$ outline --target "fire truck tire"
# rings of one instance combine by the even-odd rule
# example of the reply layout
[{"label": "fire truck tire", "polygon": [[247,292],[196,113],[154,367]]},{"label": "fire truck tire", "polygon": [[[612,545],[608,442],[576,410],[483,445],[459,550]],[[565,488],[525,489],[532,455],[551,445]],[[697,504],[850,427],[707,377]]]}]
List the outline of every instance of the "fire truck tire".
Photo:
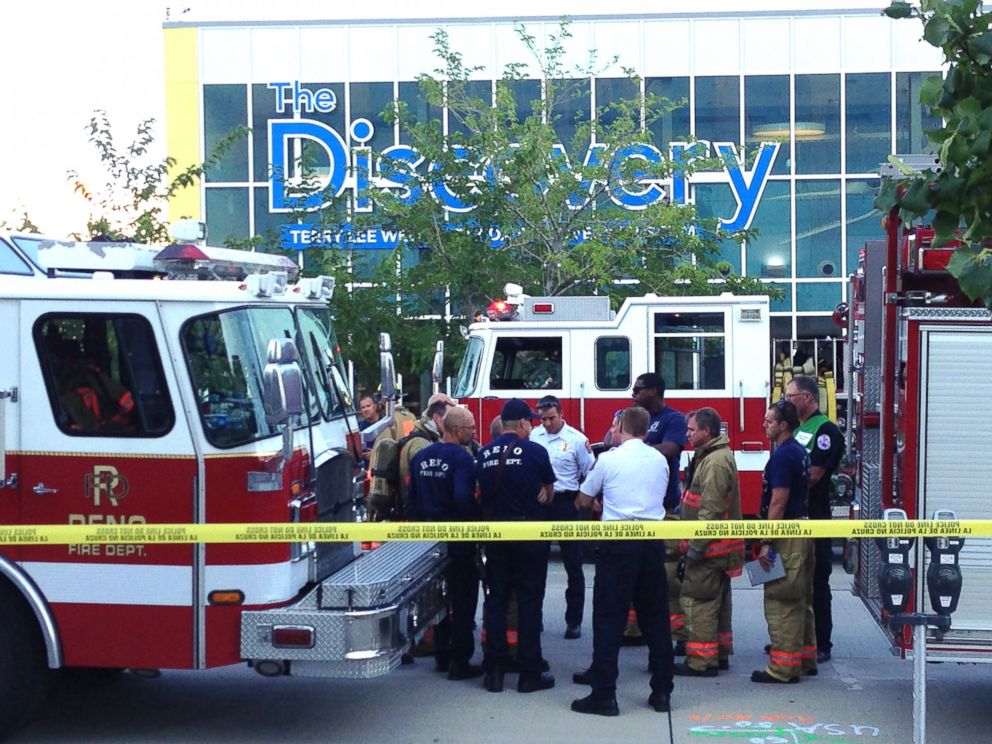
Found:
[{"label": "fire truck tire", "polygon": [[9,732],[27,723],[39,708],[51,677],[46,661],[44,643],[34,615],[18,592],[0,580],[0,732]]}]

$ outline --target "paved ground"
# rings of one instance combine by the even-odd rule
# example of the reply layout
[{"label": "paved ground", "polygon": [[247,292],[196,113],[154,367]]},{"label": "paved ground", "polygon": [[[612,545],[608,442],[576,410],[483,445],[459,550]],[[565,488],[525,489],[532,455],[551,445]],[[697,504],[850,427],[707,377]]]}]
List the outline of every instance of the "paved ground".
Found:
[{"label": "paved ground", "polygon": [[[622,716],[611,719],[577,715],[567,710],[571,700],[587,691],[572,684],[570,674],[587,666],[592,642],[588,609],[582,640],[564,641],[563,601],[564,571],[554,563],[549,580],[544,649],[559,683],[552,691],[519,696],[511,684],[502,695],[484,693],[478,681],[447,682],[425,658],[382,679],[357,682],[286,678],[270,681],[241,666],[206,672],[167,672],[152,680],[126,674],[112,680],[68,678],[54,694],[41,719],[9,740],[17,743],[63,741],[140,742],[202,741],[225,742],[313,741],[448,744],[531,741],[543,744],[593,742],[669,742],[669,720],[645,706],[649,690],[645,648],[623,649],[618,695]],[[767,639],[761,608],[761,592],[737,581],[734,592],[737,650],[729,671],[714,679],[677,679],[671,718],[675,742],[727,741],[754,744],[797,744],[801,742],[912,742],[912,663],[891,656],[883,636],[849,590],[850,580],[837,565],[834,571],[836,647],[833,661],[821,667],[820,675],[793,686],[772,687],[749,682],[750,671],[764,666],[762,647]],[[992,665],[929,664],[929,742],[987,742],[992,734]],[[587,565],[587,581],[591,587],[593,569]]]}]

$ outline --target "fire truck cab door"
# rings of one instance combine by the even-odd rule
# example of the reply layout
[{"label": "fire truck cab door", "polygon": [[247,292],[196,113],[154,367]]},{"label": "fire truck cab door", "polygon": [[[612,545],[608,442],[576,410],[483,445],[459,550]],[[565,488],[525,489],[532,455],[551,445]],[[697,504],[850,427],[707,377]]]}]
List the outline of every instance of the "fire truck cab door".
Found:
[{"label": "fire truck cab door", "polygon": [[[20,406],[18,402],[20,382],[18,372],[19,351],[16,344],[8,344],[0,356],[0,466],[0,525],[18,524],[19,492],[16,485],[19,477],[20,421]],[[0,300],[0,328],[16,328],[18,316],[18,303],[8,300]],[[0,556],[16,560],[18,552],[16,547],[10,546],[0,550]]]},{"label": "fire truck cab door", "polygon": [[[19,368],[18,479],[18,523],[110,525],[195,522],[197,463],[171,360],[154,302],[73,300],[24,300],[15,319],[19,348],[2,355],[2,380],[9,379],[11,365]],[[164,544],[79,544],[24,546],[20,550],[21,565],[36,582],[53,610],[68,666],[155,667],[190,668],[195,660],[194,545]]]}]

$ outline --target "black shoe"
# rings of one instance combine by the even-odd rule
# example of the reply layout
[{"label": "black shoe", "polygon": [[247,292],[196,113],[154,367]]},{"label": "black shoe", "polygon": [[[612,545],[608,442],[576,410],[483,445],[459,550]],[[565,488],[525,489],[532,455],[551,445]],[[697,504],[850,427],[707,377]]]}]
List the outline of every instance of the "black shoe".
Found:
[{"label": "black shoe", "polygon": [[568,625],[563,638],[567,639],[572,640],[581,638],[581,625]]},{"label": "black shoe", "polygon": [[415,663],[414,657],[410,653],[406,653],[401,656],[401,665],[410,665]]},{"label": "black shoe", "polygon": [[436,671],[443,673],[448,673],[450,666],[450,657],[446,656],[435,656],[435,665]]},{"label": "black shoe", "polygon": [[674,656],[686,656],[686,641],[682,640],[677,640],[674,645],[673,652]]},{"label": "black shoe", "polygon": [[578,713],[591,714],[612,717],[619,715],[619,709],[615,697],[607,698],[597,698],[592,694],[583,698],[575,700],[571,703],[571,710]]},{"label": "black shoe", "polygon": [[718,671],[726,671],[730,668],[729,664],[729,660],[725,658],[719,659],[718,664]]},{"label": "black shoe", "polygon": [[449,665],[447,675],[449,680],[464,680],[477,678],[483,675],[484,671],[481,666],[472,664],[467,661],[452,661]]},{"label": "black shoe", "polygon": [[648,705],[653,708],[656,712],[669,712],[671,708],[670,701],[670,694],[657,691],[653,691],[648,698]]},{"label": "black shoe", "polygon": [[769,654],[771,650],[772,646],[773,645],[769,643],[764,646],[764,652],[765,654]]},{"label": "black shoe", "polygon": [[807,676],[817,676],[818,674],[818,670],[814,668],[809,669],[805,670],[804,674]]},{"label": "black shoe", "polygon": [[504,673],[501,671],[494,671],[490,670],[485,672],[484,681],[484,687],[488,692],[495,693],[499,693],[503,692],[504,686]]},{"label": "black shoe", "polygon": [[673,671],[676,676],[705,677],[716,677],[719,670],[715,667],[708,668],[704,670],[698,670],[689,666],[687,662],[678,664],[674,664]]},{"label": "black shoe", "polygon": [[555,679],[550,673],[542,673],[538,675],[528,674],[522,673],[518,680],[517,693],[528,693],[550,689],[555,686]]},{"label": "black shoe", "polygon": [[572,678],[574,684],[592,686],[592,669],[588,669],[581,672],[577,672],[573,674]]},{"label": "black shoe", "polygon": [[818,650],[816,656],[818,664],[829,662],[831,659],[831,651],[827,650]]},{"label": "black shoe", "polygon": [[[509,656],[502,664],[502,672],[509,674],[516,674],[522,671],[519,660]],[[550,667],[549,663],[546,659],[542,658],[541,663],[541,672],[550,672]]]},{"label": "black shoe", "polygon": [[751,681],[756,683],[779,684],[795,684],[799,682],[799,677],[794,677],[788,680],[781,680],[768,673],[766,670],[752,671]]}]

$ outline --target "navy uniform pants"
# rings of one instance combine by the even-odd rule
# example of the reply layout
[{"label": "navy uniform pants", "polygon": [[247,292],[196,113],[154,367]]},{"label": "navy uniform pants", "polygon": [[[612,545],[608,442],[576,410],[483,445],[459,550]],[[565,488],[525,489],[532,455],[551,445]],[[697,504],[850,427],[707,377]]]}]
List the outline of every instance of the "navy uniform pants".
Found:
[{"label": "navy uniform pants", "polygon": [[[585,595],[585,580],[583,570],[583,541],[564,540],[558,542],[563,565],[567,574],[565,622],[569,626],[578,626],[582,624]],[[552,521],[566,521],[579,519],[579,513],[576,509],[574,503],[577,492],[570,492],[562,497],[556,494],[554,502],[547,506],[548,519]]]},{"label": "navy uniform pants", "polygon": [[486,544],[486,573],[489,591],[484,604],[484,622],[486,631],[485,662],[487,669],[497,670],[505,666],[508,659],[507,635],[507,611],[511,595],[515,592],[518,605],[518,659],[522,673],[541,674],[543,659],[540,639],[550,544],[543,542],[503,542]]},{"label": "navy uniform pants", "polygon": [[436,656],[439,661],[446,658],[458,662],[468,662],[473,655],[475,647],[473,629],[479,593],[479,577],[475,559],[476,543],[458,542],[451,542],[447,544],[449,563],[445,574],[448,596],[448,614],[435,628],[434,644]]},{"label": "navy uniform pants", "polygon": [[823,652],[830,652],[832,647],[832,594],[830,586],[830,577],[832,570],[833,557],[832,538],[818,538],[814,540],[815,562],[813,578],[813,608],[815,620],[817,650]]},{"label": "navy uniform pants", "polygon": [[592,671],[593,695],[600,698],[614,698],[618,673],[618,656],[630,606],[634,606],[642,634],[649,650],[650,685],[652,690],[670,694],[673,689],[673,670],[674,660],[670,629],[664,541],[659,540],[637,540],[633,541],[604,541],[599,544],[593,598],[593,654]]}]

